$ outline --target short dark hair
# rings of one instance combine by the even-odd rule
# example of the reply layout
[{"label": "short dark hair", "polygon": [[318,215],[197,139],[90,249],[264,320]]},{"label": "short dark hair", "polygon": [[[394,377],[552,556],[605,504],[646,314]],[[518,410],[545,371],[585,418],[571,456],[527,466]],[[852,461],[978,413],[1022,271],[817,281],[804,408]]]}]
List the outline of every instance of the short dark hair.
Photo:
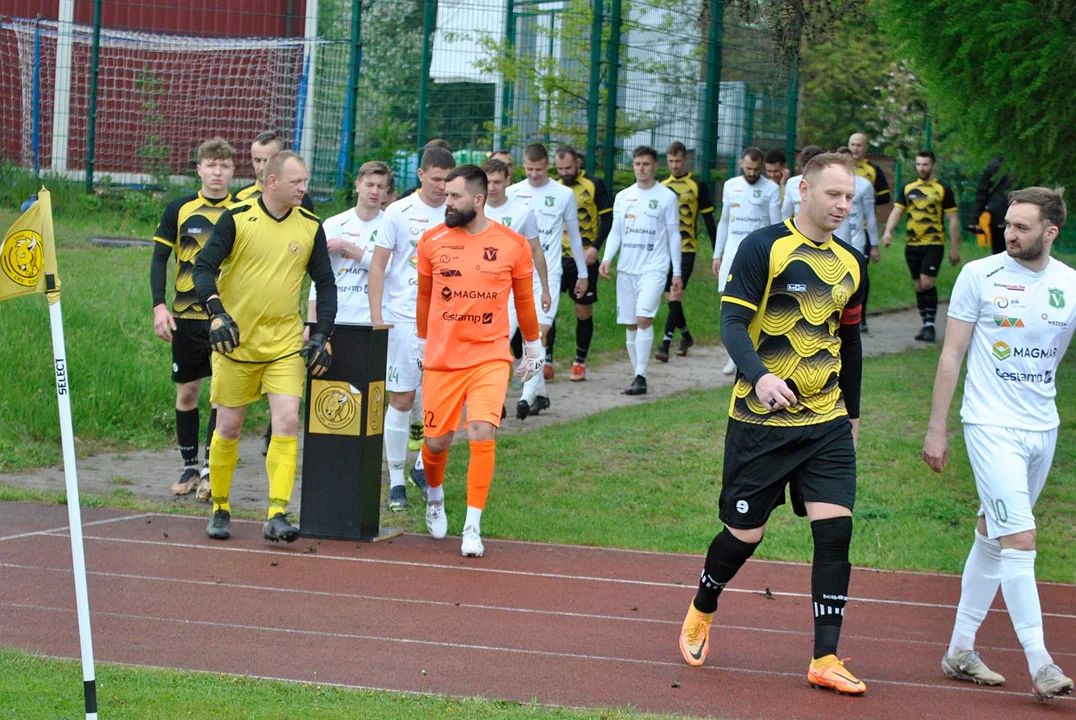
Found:
[{"label": "short dark hair", "polygon": [[815,145],[806,145],[800,149],[799,158],[801,168],[805,168],[807,163],[814,157],[824,152],[822,147]]},{"label": "short dark hair", "polygon": [[686,155],[687,149],[683,142],[679,141],[674,141],[669,144],[666,151],[666,155]]},{"label": "short dark hair", "polygon": [[648,146],[638,146],[633,150],[632,157],[633,159],[643,155],[648,155],[653,159],[656,164],[657,160],[657,152],[655,148]]},{"label": "short dark hair", "polygon": [[494,174],[498,173],[503,175],[506,179],[510,179],[508,165],[502,161],[492,158],[488,158],[481,167],[486,174]]},{"label": "short dark hair", "polygon": [[812,175],[827,168],[835,165],[845,167],[850,173],[855,174],[855,164],[850,155],[838,153],[827,153],[823,152],[812,157],[804,166],[802,177],[807,180],[808,175]]},{"label": "short dark hair", "polygon": [[306,163],[303,157],[297,153],[289,150],[283,150],[270,157],[266,165],[265,172],[266,179],[271,175],[279,176],[285,163],[291,159],[296,159],[305,169]]},{"label": "short dark hair", "polygon": [[764,161],[767,164],[781,163],[786,165],[787,161],[787,157],[784,151],[779,149],[771,149],[766,153]]},{"label": "short dark hair", "polygon": [[931,150],[925,149],[921,149],[916,153],[916,157],[926,157],[930,159],[932,163],[936,163],[936,157],[935,153]]},{"label": "short dark hair", "polygon": [[575,148],[568,144],[558,146],[554,154],[555,157],[568,156],[576,160],[579,160],[579,154]]},{"label": "short dark hair", "polygon": [[446,150],[451,153],[453,150],[453,146],[446,140],[439,138],[434,138],[426,143],[422,149],[427,150],[431,148],[440,148]]},{"label": "short dark hair", "polygon": [[549,157],[547,149],[542,143],[531,143],[526,146],[524,152],[524,159],[533,162],[548,161]]},{"label": "short dark hair", "polygon": [[511,155],[510,150],[503,148],[492,151],[489,156],[499,155],[501,154],[506,155],[511,159]]},{"label": "short dark hair", "polygon": [[468,191],[475,195],[480,194],[486,196],[488,189],[488,185],[486,173],[483,169],[473,164],[464,164],[453,169],[446,177],[446,183],[454,180],[458,178],[463,178]]},{"label": "short dark hair", "polygon": [[1059,228],[1065,224],[1067,217],[1067,210],[1063,198],[1064,187],[1050,188],[1035,186],[1012,191],[1008,194],[1008,204],[1023,203],[1033,204],[1039,207],[1041,218],[1046,222]]},{"label": "short dark hair", "polygon": [[252,144],[261,145],[265,145],[275,141],[282,150],[286,149],[286,145],[283,139],[275,131],[269,130],[260,133],[254,140]]},{"label": "short dark hair", "polygon": [[423,150],[420,166],[424,172],[432,168],[446,169],[450,170],[456,167],[455,160],[451,152],[441,147],[430,147]]},{"label": "short dark hair", "polygon": [[200,163],[204,160],[230,160],[234,161],[237,155],[236,149],[222,137],[216,136],[202,143],[197,149],[197,162]]},{"label": "short dark hair", "polygon": [[749,159],[753,161],[764,161],[764,156],[762,150],[757,147],[751,146],[744,149],[741,154],[741,159]]}]

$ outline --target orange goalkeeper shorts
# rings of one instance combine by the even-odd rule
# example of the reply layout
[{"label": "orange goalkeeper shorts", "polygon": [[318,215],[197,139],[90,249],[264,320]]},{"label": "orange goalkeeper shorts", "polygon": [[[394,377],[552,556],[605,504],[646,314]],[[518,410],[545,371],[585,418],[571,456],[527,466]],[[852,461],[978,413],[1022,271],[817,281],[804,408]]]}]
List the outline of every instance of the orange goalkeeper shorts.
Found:
[{"label": "orange goalkeeper shorts", "polygon": [[506,395],[511,365],[509,361],[495,360],[467,369],[438,371],[426,369],[423,374],[422,399],[425,434],[430,437],[438,437],[459,428],[465,406],[467,413],[467,423],[478,421],[488,422],[499,428],[503,405]]}]

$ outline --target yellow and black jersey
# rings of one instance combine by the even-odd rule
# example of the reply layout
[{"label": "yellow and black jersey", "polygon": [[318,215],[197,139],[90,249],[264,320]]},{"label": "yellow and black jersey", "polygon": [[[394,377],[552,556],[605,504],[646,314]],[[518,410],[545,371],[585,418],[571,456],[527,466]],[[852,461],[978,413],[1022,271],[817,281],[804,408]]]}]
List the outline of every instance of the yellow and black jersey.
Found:
[{"label": "yellow and black jersey", "polygon": [[935,179],[929,181],[917,180],[904,186],[899,193],[895,206],[906,212],[907,216],[906,230],[907,246],[945,245],[944,214],[957,212],[957,206],[953,192],[949,186]]},{"label": "yellow and black jersey", "polygon": [[878,206],[887,204],[891,201],[890,190],[886,177],[881,167],[867,159],[863,159],[856,164],[856,174],[866,179],[872,183],[875,193],[875,205]]},{"label": "yellow and black jersey", "polygon": [[[682,243],[681,247],[682,253],[693,253],[697,251],[698,243],[697,224],[700,216],[709,216],[708,229],[712,222],[714,208],[710,194],[706,185],[695,180],[690,173],[682,177],[670,177],[663,180],[662,184],[674,191],[677,195]],[[715,233],[711,230],[711,237]]]},{"label": "yellow and black jersey", "polygon": [[[264,190],[258,181],[241,188],[234,193],[234,204],[238,205],[247,201],[256,199],[262,195]],[[316,211],[309,194],[303,196],[301,207],[312,213]]]},{"label": "yellow and black jersey", "polygon": [[174,285],[175,291],[171,310],[175,317],[189,319],[207,319],[208,316],[199,301],[194,286],[192,274],[196,257],[206,244],[217,220],[233,200],[230,195],[217,199],[208,198],[200,192],[179,198],[169,203],[164,212],[153,239],[159,244],[154,254],[151,282],[154,305],[165,303],[166,262],[173,251],[176,255]]},{"label": "yellow and black jersey", "polygon": [[300,291],[304,276],[309,272],[317,290],[317,332],[331,333],[336,312],[336,288],[323,229],[317,216],[300,207],[290,209],[283,217],[277,218],[268,212],[261,198],[230,207],[220,218],[209,241],[196,261],[194,279],[199,298],[204,302],[217,293],[225,309],[239,327],[240,345],[229,357],[236,360],[259,362],[270,361],[298,351],[303,344],[303,322],[300,313]]},{"label": "yellow and black jersey", "polygon": [[799,427],[825,422],[848,414],[839,384],[841,368],[841,341],[838,334],[846,308],[852,314],[862,303],[866,259],[848,244],[835,237],[820,245],[800,233],[791,219],[750,233],[738,248],[721,303],[734,303],[755,313],[747,331],[765,369],[786,381],[799,403],[779,413],[771,413],[758,398],[752,382],[739,372],[733,391],[729,413],[731,418],[741,422],[781,427]]},{"label": "yellow and black jersey", "polygon": [[[612,201],[604,184],[601,180],[587,176],[584,171],[580,171],[575,182],[570,186],[575,193],[580,234],[584,248],[589,247],[601,248],[609,229],[602,233],[603,216],[608,215],[611,219]],[[562,240],[562,257],[569,257],[570,253],[567,231],[565,230]],[[608,228],[612,223],[604,223]],[[563,180],[557,180],[563,185]]]}]

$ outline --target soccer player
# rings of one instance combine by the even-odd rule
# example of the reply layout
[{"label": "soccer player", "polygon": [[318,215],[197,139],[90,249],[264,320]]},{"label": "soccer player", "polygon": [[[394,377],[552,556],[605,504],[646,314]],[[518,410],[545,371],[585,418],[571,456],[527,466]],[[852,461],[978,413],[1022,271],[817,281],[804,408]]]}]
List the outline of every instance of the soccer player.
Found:
[{"label": "soccer player", "polygon": [[[544,311],[548,311],[552,303],[551,294],[548,284],[545,256],[541,245],[536,221],[530,208],[516,200],[508,197],[505,193],[509,180],[509,168],[502,162],[491,157],[481,166],[487,177],[487,188],[484,212],[486,218],[499,223],[523,235],[530,245],[535,274],[535,292],[540,293],[540,305]],[[513,303],[509,303],[509,338],[514,336],[519,327]]]},{"label": "soccer player", "polygon": [[825,152],[821,147],[814,145],[806,145],[800,150],[799,159],[801,174],[791,177],[787,183],[782,201],[781,216],[783,220],[790,219],[799,213],[802,198],[800,194],[799,185],[802,178],[802,169],[812,157]]},{"label": "soccer player", "polygon": [[656,181],[657,153],[653,147],[639,146],[633,152],[633,167],[636,183],[617,194],[614,204],[613,224],[599,270],[601,276],[609,280],[612,260],[619,254],[617,265],[617,324],[626,325],[626,345],[633,367],[633,378],[630,385],[624,392],[628,395],[642,395],[647,393],[647,370],[654,337],[653,319],[659,307],[670,265],[672,273],[670,295],[678,299],[682,298],[681,241],[677,193]]},{"label": "soccer player", "polygon": [[[681,280],[685,290],[693,271],[698,245],[697,227],[699,216],[703,218],[712,246],[716,237],[716,228],[713,212],[714,208],[707,184],[693,178],[687,168],[687,149],[681,141],[675,141],[667,147],[666,158],[670,176],[661,182],[678,196],[679,228],[681,239]],[[685,357],[695,342],[689,330],[684,312],[682,297],[674,298],[672,294],[672,267],[670,263],[665,285],[665,291],[669,309],[664,330],[663,338],[654,357],[661,362],[668,362],[670,348],[676,331],[680,331],[681,339],[675,355]]]},{"label": "soccer player", "polygon": [[[263,193],[266,185],[266,169],[268,161],[272,156],[285,149],[284,140],[273,131],[264,131],[258,135],[252,143],[250,150],[252,164],[255,175],[255,181],[241,188],[234,193],[233,199],[235,204],[243,203],[257,198]],[[313,201],[308,195],[304,195],[301,206],[310,212],[314,212]]]},{"label": "soccer player", "polygon": [[[170,489],[177,495],[186,495],[196,490],[198,499],[209,500],[209,460],[211,443],[216,421],[216,409],[211,409],[207,423],[205,462],[199,471],[199,397],[203,378],[210,377],[212,372],[208,339],[208,314],[195,293],[192,275],[195,260],[209,238],[215,223],[231,201],[228,187],[235,169],[236,150],[223,138],[215,137],[198,146],[196,171],[202,184],[199,192],[176,199],[167,206],[154,236],[155,243],[150,272],[155,335],[172,346],[172,379],[176,386],[175,418],[177,443],[184,463],[180,478]],[[170,311],[166,303],[167,263],[175,251],[175,293]]]},{"label": "soccer player", "polygon": [[[575,262],[577,274],[574,297],[582,297],[588,284],[588,275],[579,228],[575,193],[567,187],[551,180],[548,175],[549,163],[548,152],[544,145],[535,143],[527,146],[524,152],[524,167],[527,179],[509,187],[505,193],[531,209],[535,216],[547,267],[548,283],[551,288],[560,288],[562,267],[560,260],[563,234],[567,232],[570,250]],[[544,376],[540,375],[528,379],[516,408],[516,417],[522,420],[550,407]],[[539,310],[538,320],[543,339],[548,340],[547,334],[556,316],[560,293],[552,295],[549,311]]]},{"label": "soccer player", "polygon": [[514,163],[510,152],[506,149],[500,149],[495,151],[491,154],[489,159],[497,160],[504,163],[507,166],[508,172],[507,180],[510,185],[514,183]]},{"label": "soccer player", "polygon": [[854,133],[849,137],[848,147],[856,164],[856,174],[871,182],[875,191],[875,206],[882,206],[891,202],[891,195],[887,180],[881,167],[867,158],[868,142],[867,136],[862,133]]},{"label": "soccer player", "polygon": [[984,235],[985,244],[991,247],[992,254],[1006,252],[1006,241],[1004,236],[1005,226],[1004,218],[1007,208],[1007,198],[1012,186],[1012,179],[1003,169],[1004,158],[1000,154],[989,162],[978,183],[975,202],[972,212],[973,224],[966,228],[971,232]]},{"label": "soccer player", "polygon": [[948,217],[950,244],[949,261],[955,267],[961,260],[959,248],[960,228],[958,209],[952,189],[934,177],[936,155],[930,150],[920,150],[916,157],[917,179],[901,188],[893,210],[888,217],[882,240],[885,247],[891,246],[892,235],[905,211],[909,213],[906,228],[907,240],[905,258],[915,286],[917,301],[923,325],[915,340],[934,343],[936,337],[935,320],[938,302],[936,279],[941,267],[945,236],[942,217]]},{"label": "soccer player", "polygon": [[466,557],[481,557],[484,552],[480,525],[495,467],[495,442],[511,367],[508,340],[508,295],[512,291],[526,350],[515,375],[524,381],[541,372],[544,359],[532,293],[534,275],[530,248],[525,237],[499,223],[489,221],[484,214],[487,175],[475,165],[464,165],[452,171],[447,177],[445,223],[424,233],[418,247],[418,276],[417,311],[418,357],[423,365],[425,437],[423,452],[429,486],[425,521],[431,536],[441,540],[447,533],[443,480],[449,449],[466,407],[470,459],[467,476],[467,507],[460,552]]},{"label": "soccer player", "polygon": [[[586,361],[594,331],[593,307],[597,300],[599,253],[612,225],[612,203],[603,181],[586,175],[579,153],[571,145],[563,145],[553,155],[560,183],[572,189],[575,194],[580,232],[588,274],[587,290],[580,298],[573,295],[578,275],[569,244],[568,232],[564,233],[562,243],[562,277],[560,291],[572,295],[576,320],[576,333],[575,354],[569,377],[570,381],[578,382],[586,379]],[[546,381],[553,378],[552,356],[556,335],[555,322],[549,330],[546,345],[546,364],[543,369]]]},{"label": "soccer player", "polygon": [[947,328],[934,386],[932,408],[922,458],[937,473],[948,463],[947,418],[965,354],[969,355],[961,413],[967,450],[980,502],[974,540],[962,575],[962,589],[951,640],[940,664],[946,676],[988,685],[1001,685],[1005,678],[989,669],[975,650],[976,635],[1000,586],[1008,613],[1025,654],[1035,697],[1040,700],[1072,692],[1074,681],[1064,675],[1045,648],[1041,608],[1035,580],[1036,525],[1032,510],[1045,485],[1057,442],[1059,416],[1055,401],[1057,371],[1076,329],[1076,271],[1051,256],[1051,249],[1067,216],[1060,190],[1032,187],[1010,193],[1005,220],[1006,253],[971,262],[959,273],[949,303]]},{"label": "soccer player", "polygon": [[[196,260],[193,277],[198,298],[210,314],[209,342],[214,351],[211,399],[219,409],[210,462],[213,514],[206,531],[210,538],[222,540],[230,537],[230,489],[238,457],[238,444],[247,405],[268,394],[273,434],[265,460],[269,483],[269,507],[262,534],[266,540],[294,542],[299,532],[285,516],[294,486],[298,454],[297,438],[299,406],[307,368],[315,376],[325,373],[331,360],[328,338],[333,329],[336,312],[336,289],[323,229],[318,218],[301,207],[310,175],[301,156],[287,150],[270,157],[265,169],[266,183],[261,197],[233,206],[220,216],[209,241]],[[299,313],[299,296],[304,276],[309,273],[318,290],[317,324],[305,345],[302,319]]]},{"label": "soccer player", "polygon": [[790,174],[787,162],[787,157],[784,151],[779,149],[772,149],[766,153],[764,162],[767,177],[773,182],[779,185],[783,197]]},{"label": "soccer player", "polygon": [[846,156],[824,152],[807,163],[800,184],[802,207],[796,218],[752,233],[745,239],[733,263],[722,302],[721,335],[738,368],[729,412],[719,512],[724,528],[711,542],[696,595],[682,626],[679,645],[686,663],[701,666],[710,648],[710,628],[720,593],[761,543],[771,511],[785,502],[785,486],[789,486],[795,514],[809,517],[814,544],[811,586],[814,614],[814,653],[806,678],[813,685],[856,695],[866,690],[836,655],[850,577],[849,549],[856,484],[856,462],[862,354],[858,327],[864,257],[833,234],[849,211],[855,193],[854,166]]},{"label": "soccer player", "polygon": [[[359,169],[355,182],[357,201],[355,207],[325,220],[323,226],[337,292],[337,309],[336,322],[371,325],[369,302],[369,272],[374,252],[374,240],[384,216],[381,205],[393,176],[391,169],[382,161],[365,162]],[[316,322],[317,288],[311,285],[308,306],[308,320]]]},{"label": "soccer player", "polygon": [[[718,279],[718,291],[723,292],[738,248],[744,237],[756,230],[780,222],[781,189],[778,185],[767,178],[762,178],[763,156],[761,150],[755,147],[749,147],[743,150],[739,164],[743,175],[725,181],[722,191],[722,208],[716,236],[711,270]],[[737,370],[731,355],[723,370],[724,374],[731,375]]]},{"label": "soccer player", "polygon": [[[856,179],[856,193],[849,213],[835,234],[868,258],[872,264],[880,261],[879,238],[876,216],[876,208],[873,185],[865,178],[857,174]],[[868,262],[863,279],[862,317],[860,323],[860,333],[867,333],[869,329],[866,317],[870,287]],[[852,157],[849,147],[841,146],[836,152]]]},{"label": "soccer player", "polygon": [[[390,477],[388,509],[402,512],[407,506],[404,471],[408,446],[410,414],[422,381],[417,359],[415,312],[418,282],[416,248],[423,232],[443,222],[445,209],[445,179],[455,165],[452,153],[440,147],[430,147],[423,152],[418,175],[420,183],[419,191],[392,204],[386,211],[376,239],[369,277],[369,293],[371,320],[373,325],[391,324],[387,363],[386,388],[389,392],[389,402],[384,425],[385,451]],[[411,481],[425,494],[425,478],[417,470],[411,473]]]}]

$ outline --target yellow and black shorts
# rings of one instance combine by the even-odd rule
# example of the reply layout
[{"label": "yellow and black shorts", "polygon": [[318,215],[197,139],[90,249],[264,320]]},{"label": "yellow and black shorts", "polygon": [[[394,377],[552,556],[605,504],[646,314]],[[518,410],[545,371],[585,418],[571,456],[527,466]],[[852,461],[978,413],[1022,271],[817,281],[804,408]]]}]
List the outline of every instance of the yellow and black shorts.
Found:
[{"label": "yellow and black shorts", "polygon": [[302,398],[305,383],[306,369],[303,359],[297,353],[268,363],[252,363],[236,361],[218,353],[212,353],[213,378],[211,392],[211,402],[229,408],[243,407],[256,401],[266,394],[291,395]]}]

